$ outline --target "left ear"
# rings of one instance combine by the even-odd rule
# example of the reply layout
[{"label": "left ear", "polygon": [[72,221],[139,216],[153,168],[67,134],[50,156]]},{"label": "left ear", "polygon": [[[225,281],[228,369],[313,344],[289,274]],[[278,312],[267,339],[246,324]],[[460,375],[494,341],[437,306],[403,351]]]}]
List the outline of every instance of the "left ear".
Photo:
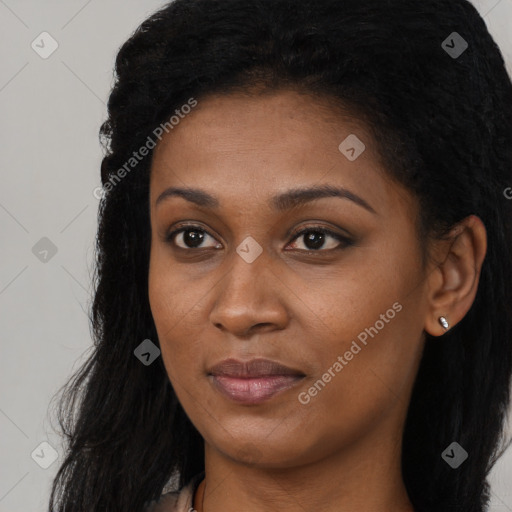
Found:
[{"label": "left ear", "polygon": [[[447,240],[443,240],[438,246],[436,252],[440,261],[429,275],[428,280],[428,300],[429,306],[425,320],[424,330],[434,336],[440,336],[462,320],[473,304],[477,292],[481,269],[487,250],[487,238],[485,226],[479,217],[472,215],[463,220],[454,227],[450,233]],[[439,317],[444,317],[448,324],[448,328],[442,327]]]}]

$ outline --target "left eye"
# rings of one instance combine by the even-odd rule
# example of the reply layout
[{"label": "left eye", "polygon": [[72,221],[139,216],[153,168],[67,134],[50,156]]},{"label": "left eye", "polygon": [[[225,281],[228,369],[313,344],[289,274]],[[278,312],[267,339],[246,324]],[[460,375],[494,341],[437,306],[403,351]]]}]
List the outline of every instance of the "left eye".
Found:
[{"label": "left eye", "polygon": [[[304,250],[309,251],[317,251],[321,248],[328,250],[333,250],[351,245],[351,239],[321,227],[314,227],[305,229],[294,235],[293,241],[302,238],[306,247]],[[328,247],[323,247],[329,237],[332,240]]]}]

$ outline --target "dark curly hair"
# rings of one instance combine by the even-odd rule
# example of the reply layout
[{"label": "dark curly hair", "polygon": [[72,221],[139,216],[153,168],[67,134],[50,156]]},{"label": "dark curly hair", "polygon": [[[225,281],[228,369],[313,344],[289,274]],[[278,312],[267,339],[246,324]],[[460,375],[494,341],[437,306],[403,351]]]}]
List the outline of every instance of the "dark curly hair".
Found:
[{"label": "dark curly hair", "polygon": [[[429,237],[441,237],[466,216],[476,214],[487,228],[488,249],[475,302],[463,320],[439,341],[428,334],[404,429],[402,464],[404,482],[415,510],[422,512],[483,512],[489,500],[488,474],[504,445],[504,421],[509,399],[512,364],[512,205],[503,192],[512,184],[512,85],[499,49],[474,6],[465,0],[174,0],[146,19],[120,49],[115,63],[115,82],[108,101],[108,118],[99,130],[105,151],[100,171],[104,186],[161,123],[189,99],[249,90],[256,85],[267,91],[290,87],[330,99],[366,123],[372,133],[388,172],[417,196],[422,213],[418,235],[424,243]],[[94,345],[90,358],[68,382],[59,402],[58,418],[69,447],[51,488],[50,509],[56,512],[142,512],[149,502],[158,498],[168,482],[175,481],[178,489],[204,469],[203,440],[182,409],[160,358],[149,366],[141,365],[132,352],[145,338],[159,343],[148,300],[148,272],[150,248],[149,185],[152,152],[100,199],[94,282],[95,292],[91,315]],[[455,439],[469,452],[469,461],[454,471],[441,458],[442,451]],[[460,56],[449,55],[442,43],[456,31],[469,45]]]}]

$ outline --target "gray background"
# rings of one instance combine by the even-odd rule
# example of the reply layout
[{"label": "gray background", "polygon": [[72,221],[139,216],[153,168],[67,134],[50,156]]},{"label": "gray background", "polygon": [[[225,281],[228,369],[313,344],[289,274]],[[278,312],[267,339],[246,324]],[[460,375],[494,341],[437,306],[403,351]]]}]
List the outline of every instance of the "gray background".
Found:
[{"label": "gray background", "polygon": [[[102,154],[98,139],[98,128],[106,116],[106,102],[111,85],[114,60],[118,48],[146,16],[165,3],[161,0],[0,0],[1,67],[0,72],[1,138],[0,167],[1,171],[0,208],[1,243],[0,296],[2,351],[0,362],[0,512],[46,511],[50,484],[62,459],[62,446],[49,410],[51,398],[89,354],[92,347],[87,314],[92,299],[90,286],[98,201],[92,191],[101,184],[99,170]],[[507,60],[508,70],[512,77],[512,0],[482,0],[475,3]],[[512,452],[509,448],[492,473],[492,512],[512,512]],[[34,40],[42,47],[40,33],[47,31],[58,43],[58,49],[45,60],[30,46]],[[33,254],[33,247],[45,236],[58,248],[56,254]],[[42,444],[47,441],[60,455],[46,470],[39,465],[51,462],[51,448]],[[50,39],[45,39],[43,52],[50,48]]]}]

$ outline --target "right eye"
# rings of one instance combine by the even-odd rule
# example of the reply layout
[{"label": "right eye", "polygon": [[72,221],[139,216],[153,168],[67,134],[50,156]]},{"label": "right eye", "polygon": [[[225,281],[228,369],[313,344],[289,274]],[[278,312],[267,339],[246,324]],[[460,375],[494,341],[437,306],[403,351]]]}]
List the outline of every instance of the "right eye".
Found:
[{"label": "right eye", "polygon": [[[209,237],[215,241],[214,237],[205,230],[195,225],[188,225],[179,227],[166,235],[166,242],[176,246],[180,249],[187,250],[208,248],[208,246],[201,246],[205,239]],[[221,248],[220,244],[214,245],[209,248]]]}]

